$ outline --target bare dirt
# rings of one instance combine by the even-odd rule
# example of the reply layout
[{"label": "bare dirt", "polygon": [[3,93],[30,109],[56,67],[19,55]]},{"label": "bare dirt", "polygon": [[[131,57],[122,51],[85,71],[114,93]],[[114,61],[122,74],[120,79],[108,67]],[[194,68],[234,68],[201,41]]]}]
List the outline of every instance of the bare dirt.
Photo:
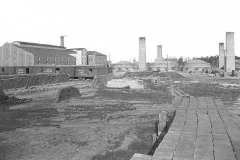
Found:
[{"label": "bare dirt", "polygon": [[[34,160],[80,160],[129,160],[134,153],[148,154],[152,146],[152,134],[155,133],[158,119],[158,114],[163,109],[170,109],[173,98],[178,95],[201,96],[213,96],[222,98],[226,105],[232,112],[237,120],[238,114],[238,101],[240,94],[240,89],[236,87],[225,87],[220,84],[231,82],[221,78],[210,78],[206,76],[201,76],[184,74],[180,75],[174,74],[174,76],[165,76],[161,86],[157,86],[146,80],[148,84],[148,88],[144,90],[116,89],[107,89],[95,90],[91,89],[91,81],[80,81],[57,84],[49,86],[37,87],[34,91],[23,89],[6,91],[6,94],[10,94],[20,98],[32,98],[32,102],[11,107],[7,110],[0,112],[0,159],[9,160],[15,159]],[[56,96],[59,88],[66,86],[73,86],[78,88],[83,96],[60,102],[56,102]],[[175,83],[173,81],[180,81]]]}]

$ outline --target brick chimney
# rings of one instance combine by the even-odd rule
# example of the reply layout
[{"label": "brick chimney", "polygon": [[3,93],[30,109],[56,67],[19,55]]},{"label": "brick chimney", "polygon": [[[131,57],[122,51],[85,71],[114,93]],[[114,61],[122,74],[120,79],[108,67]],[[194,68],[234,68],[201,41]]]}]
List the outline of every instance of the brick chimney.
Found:
[{"label": "brick chimney", "polygon": [[60,46],[64,47],[64,36],[61,36],[60,39]]}]

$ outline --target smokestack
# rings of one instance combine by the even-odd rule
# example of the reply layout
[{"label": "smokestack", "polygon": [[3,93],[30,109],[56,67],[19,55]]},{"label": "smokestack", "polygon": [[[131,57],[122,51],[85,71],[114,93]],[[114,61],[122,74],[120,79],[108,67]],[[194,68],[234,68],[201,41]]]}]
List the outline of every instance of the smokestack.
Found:
[{"label": "smokestack", "polygon": [[60,39],[60,46],[64,47],[64,36],[61,36]]},{"label": "smokestack", "polygon": [[225,56],[224,43],[219,43],[219,69],[223,67],[225,68]]},{"label": "smokestack", "polygon": [[162,60],[163,59],[162,56],[162,45],[157,45],[157,60]]},{"label": "smokestack", "polygon": [[234,32],[227,32],[226,35],[226,71],[228,72],[232,72],[233,69],[235,72],[235,60],[234,45]]},{"label": "smokestack", "polygon": [[145,71],[146,69],[146,44],[145,37],[139,37],[139,70],[141,71]]}]

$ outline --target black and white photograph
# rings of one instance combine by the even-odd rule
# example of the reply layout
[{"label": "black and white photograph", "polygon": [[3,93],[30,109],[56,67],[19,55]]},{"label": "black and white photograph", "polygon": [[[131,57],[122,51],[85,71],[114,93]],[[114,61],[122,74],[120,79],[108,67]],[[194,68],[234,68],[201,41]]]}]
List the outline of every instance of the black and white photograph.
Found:
[{"label": "black and white photograph", "polygon": [[0,160],[240,160],[240,0],[0,0]]}]

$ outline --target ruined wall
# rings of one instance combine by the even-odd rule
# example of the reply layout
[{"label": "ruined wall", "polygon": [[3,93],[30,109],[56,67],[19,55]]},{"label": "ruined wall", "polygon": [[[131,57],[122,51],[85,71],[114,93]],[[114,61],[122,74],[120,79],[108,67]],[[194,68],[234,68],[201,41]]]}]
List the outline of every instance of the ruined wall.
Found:
[{"label": "ruined wall", "polygon": [[54,75],[46,74],[39,74],[37,75],[33,75],[15,76],[9,76],[2,78],[0,78],[0,87],[3,89],[19,88],[29,86],[35,86],[39,85],[56,83],[65,82],[69,81],[69,76],[65,74]]},{"label": "ruined wall", "polygon": [[223,67],[225,64],[225,54],[224,47],[224,43],[219,43],[219,69]]},{"label": "ruined wall", "polygon": [[146,48],[145,37],[140,37],[139,40],[139,70],[141,71],[145,71],[146,69]]},{"label": "ruined wall", "polygon": [[230,71],[235,70],[235,59],[234,44],[234,32],[227,32],[226,35],[226,71],[228,72],[232,72]]}]

